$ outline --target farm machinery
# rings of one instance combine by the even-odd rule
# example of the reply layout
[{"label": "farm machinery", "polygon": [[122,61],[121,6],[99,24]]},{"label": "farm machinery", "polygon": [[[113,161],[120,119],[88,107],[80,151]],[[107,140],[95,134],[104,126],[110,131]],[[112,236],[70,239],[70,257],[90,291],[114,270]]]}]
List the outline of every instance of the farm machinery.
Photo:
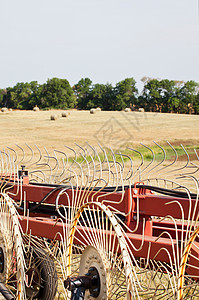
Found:
[{"label": "farm machinery", "polygon": [[22,146],[6,147],[0,151],[1,185],[0,220],[0,290],[5,299],[74,299],[178,299],[199,299],[199,230],[198,211],[199,185],[198,181],[199,161],[197,149],[187,151],[182,145],[176,149],[168,141],[165,147],[155,143],[153,148],[143,145],[138,149],[129,148],[124,151],[115,152],[111,149],[104,149],[99,144],[98,149],[88,144],[84,146],[75,145],[75,150],[65,145],[63,150],[54,149],[41,151],[38,147]]}]

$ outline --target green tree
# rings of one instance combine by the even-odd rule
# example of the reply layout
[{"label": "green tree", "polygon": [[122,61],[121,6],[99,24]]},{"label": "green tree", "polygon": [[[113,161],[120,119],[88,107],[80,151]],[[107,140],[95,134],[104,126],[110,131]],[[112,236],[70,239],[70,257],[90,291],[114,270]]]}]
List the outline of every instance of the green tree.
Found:
[{"label": "green tree", "polygon": [[196,82],[191,80],[184,83],[184,85],[178,89],[177,94],[178,92],[178,98],[180,99],[180,103],[178,112],[181,113],[193,113],[194,111],[194,107],[196,108],[195,104],[197,101],[196,102],[198,92],[198,88],[199,86]]},{"label": "green tree", "polygon": [[42,85],[42,90],[39,91],[41,107],[46,108],[54,108],[58,109],[59,108],[61,109],[74,108],[76,104],[76,99],[73,90],[70,85],[68,81],[69,80],[64,79],[52,78],[53,79],[48,79],[46,83]]},{"label": "green tree", "polygon": [[7,93],[7,90],[5,89],[0,89],[0,105],[1,107],[5,106],[5,101]]},{"label": "green tree", "polygon": [[6,106],[18,109],[28,109],[29,107],[28,103],[30,95],[31,95],[31,88],[29,83],[25,83],[21,82],[22,83],[17,83],[14,87],[10,88],[11,87],[7,88]]},{"label": "green tree", "polygon": [[111,84],[107,83],[108,84],[95,84],[90,94],[90,99],[87,105],[87,108],[90,108],[95,107],[93,108],[99,107],[104,110],[112,110],[113,108],[114,92],[113,88]]},{"label": "green tree", "polygon": [[87,107],[87,103],[89,102],[90,98],[91,95],[90,95],[92,87],[91,88],[92,82],[89,78],[82,78],[78,83],[74,85],[73,89],[77,100],[77,104],[78,108],[82,109],[86,109]]},{"label": "green tree", "polygon": [[144,86],[142,94],[139,98],[139,102],[140,106],[144,108],[147,111],[160,111],[161,103],[162,103],[161,88],[160,81],[156,79],[153,79],[149,81],[146,81],[146,83]]},{"label": "green tree", "polygon": [[114,90],[115,94],[114,102],[113,105],[113,109],[116,110],[121,110],[125,108],[126,107],[132,107],[132,106],[137,104],[137,98],[138,90],[136,87],[136,81],[133,79],[135,78],[127,78],[117,83]]}]

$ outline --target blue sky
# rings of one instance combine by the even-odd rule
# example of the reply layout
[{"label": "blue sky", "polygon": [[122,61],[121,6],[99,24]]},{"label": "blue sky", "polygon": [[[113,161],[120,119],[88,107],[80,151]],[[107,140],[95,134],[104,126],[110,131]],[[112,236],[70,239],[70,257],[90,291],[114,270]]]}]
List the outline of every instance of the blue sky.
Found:
[{"label": "blue sky", "polygon": [[12,86],[19,82],[27,82],[35,80],[42,84],[49,78],[56,77],[68,79],[71,85],[77,83],[81,78],[88,77],[95,83],[104,83],[108,82],[113,84],[128,77],[134,77],[137,82],[137,86],[141,89],[141,78],[145,76],[156,78],[165,78],[179,80],[194,80],[199,83],[199,25],[198,0],[71,0],[0,0],[0,7],[1,14],[0,23],[1,44],[0,51],[0,88]]}]

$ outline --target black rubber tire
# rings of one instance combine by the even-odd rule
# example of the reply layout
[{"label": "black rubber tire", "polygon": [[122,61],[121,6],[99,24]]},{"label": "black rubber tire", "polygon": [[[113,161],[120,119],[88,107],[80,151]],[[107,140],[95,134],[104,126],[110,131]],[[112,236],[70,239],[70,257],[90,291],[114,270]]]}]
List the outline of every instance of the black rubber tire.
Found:
[{"label": "black rubber tire", "polygon": [[33,262],[34,266],[32,267],[36,268],[37,273],[40,275],[39,282],[39,290],[35,292],[34,291],[33,289],[29,288],[26,289],[27,299],[53,300],[55,298],[57,290],[57,283],[58,279],[56,269],[53,261],[50,257],[43,249],[39,249],[34,247],[33,249],[32,247],[32,255],[34,258]]}]

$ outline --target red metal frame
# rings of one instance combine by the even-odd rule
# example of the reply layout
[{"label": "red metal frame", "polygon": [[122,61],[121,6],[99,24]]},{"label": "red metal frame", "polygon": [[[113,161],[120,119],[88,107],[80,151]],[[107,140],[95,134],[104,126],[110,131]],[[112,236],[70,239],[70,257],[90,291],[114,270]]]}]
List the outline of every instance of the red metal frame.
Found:
[{"label": "red metal frame", "polygon": [[[173,249],[179,249],[177,246],[177,237],[178,243],[182,236],[182,212],[178,203],[180,204],[184,212],[184,219],[187,220],[189,212],[191,216],[194,208],[197,203],[197,211],[199,206],[195,199],[192,199],[191,213],[189,210],[190,206],[190,200],[185,198],[163,196],[155,195],[149,190],[142,188],[136,188],[136,184],[130,191],[129,187],[125,189],[123,201],[120,202],[121,198],[121,192],[116,192],[108,193],[91,191],[87,192],[83,191],[76,191],[84,195],[87,193],[87,203],[89,200],[102,202],[109,204],[112,202],[111,207],[129,215],[125,218],[125,224],[130,228],[126,232],[128,238],[136,248],[139,248],[144,237],[143,247],[139,251],[135,251],[130,243],[129,246],[134,256],[138,257],[147,258],[150,244],[150,249],[149,258],[164,262],[170,263],[168,255],[165,255],[167,249],[173,262]],[[52,239],[56,238],[59,239],[58,233],[63,234],[63,222],[51,219],[50,216],[45,216],[34,212],[30,214],[29,218],[26,217],[20,220],[23,230],[26,231],[28,221],[28,231],[35,235]],[[27,175],[22,186],[23,194],[25,191],[26,197],[26,208],[28,208],[30,203],[39,203],[47,194],[55,189],[55,186],[41,185],[37,185],[29,183]],[[198,261],[192,257],[192,261],[196,267],[187,269],[193,277],[199,275],[199,270]],[[48,196],[45,202],[47,204],[54,204],[59,190]],[[9,191],[18,195],[11,197],[16,201],[20,201],[20,193],[17,193],[17,183]],[[195,257],[199,257],[199,241],[196,240],[193,250]],[[59,197],[59,204],[67,205],[67,198],[64,194]],[[136,231],[133,233],[130,232],[135,229],[137,222],[137,214],[139,217],[139,225]],[[178,236],[176,237],[176,229],[174,223],[169,217],[170,216],[176,219],[177,233]],[[66,192],[71,200],[72,190],[67,188]],[[168,217],[159,223],[158,217]],[[143,222],[145,219],[144,236],[143,238]],[[185,231],[188,223],[184,222],[184,227]],[[165,231],[171,235],[172,241],[165,232]],[[137,211],[139,201],[139,214]],[[166,249],[162,250],[158,253],[158,249]],[[168,202],[174,202],[169,205]],[[131,210],[131,214],[127,213]],[[93,228],[86,230],[94,230]],[[151,218],[155,216],[158,218]]]}]

